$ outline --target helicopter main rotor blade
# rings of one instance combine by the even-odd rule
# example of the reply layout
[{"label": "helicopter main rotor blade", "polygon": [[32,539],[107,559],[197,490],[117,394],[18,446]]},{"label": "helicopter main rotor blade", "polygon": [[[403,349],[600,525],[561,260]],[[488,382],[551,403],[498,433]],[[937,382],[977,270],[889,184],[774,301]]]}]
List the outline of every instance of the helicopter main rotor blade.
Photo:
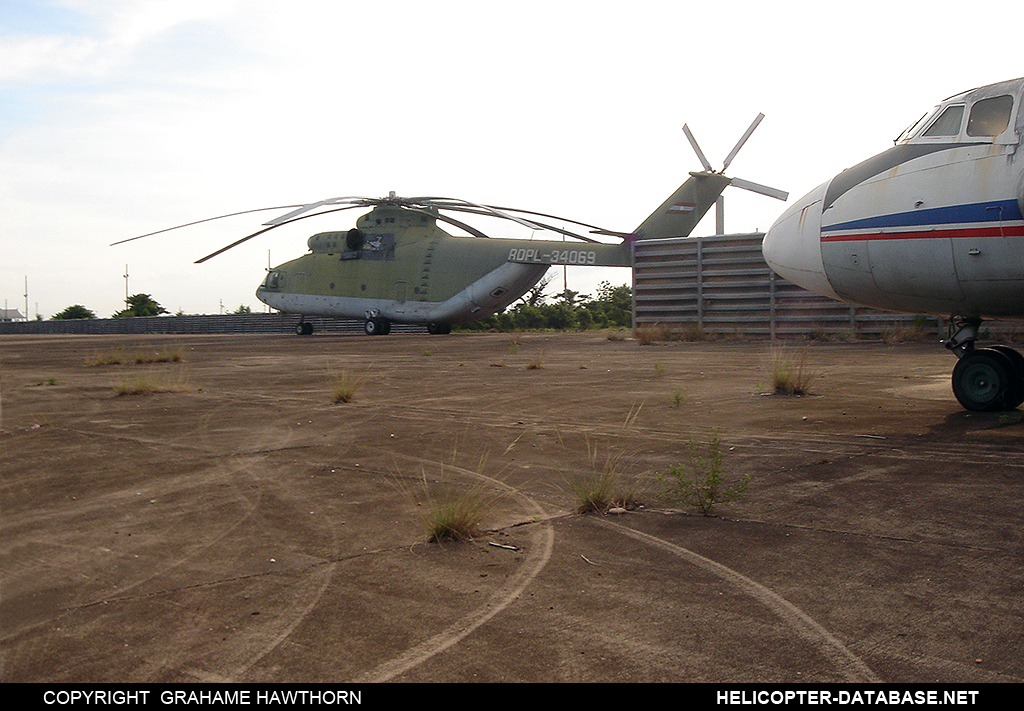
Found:
[{"label": "helicopter main rotor blade", "polygon": [[430,215],[441,221],[464,230],[475,237],[490,239],[490,236],[475,228],[467,224],[446,215],[426,213],[425,211],[417,210],[414,208],[410,209]]},{"label": "helicopter main rotor blade", "polygon": [[727,169],[745,143],[750,137],[759,124],[765,117],[764,113],[759,113],[755,119],[726,158],[721,172],[724,173]]},{"label": "helicopter main rotor blade", "polygon": [[[447,210],[492,217],[499,217],[503,219],[510,219],[533,230],[542,230],[554,232],[583,241],[594,243],[598,241],[593,239],[556,226],[533,220],[529,221],[516,219],[511,216],[503,214],[498,210],[489,206],[470,203],[463,205],[452,202],[444,203],[431,201],[430,205],[437,209]],[[521,210],[514,210],[520,212],[528,212]]]},{"label": "helicopter main rotor blade", "polygon": [[687,125],[685,123],[682,129],[686,137],[690,143],[698,158],[705,170],[709,172],[714,172],[713,168],[700,148]]},{"label": "helicopter main rotor blade", "polygon": [[312,203],[296,206],[286,206],[289,207],[297,207],[298,209],[264,223],[264,225],[273,226],[286,223],[310,211],[326,206],[351,203],[355,206],[366,206],[378,204],[382,199],[378,199],[355,196],[330,198]]},{"label": "helicopter main rotor blade", "polygon": [[457,210],[461,208],[470,207],[482,210],[487,214],[514,222],[531,229],[538,229],[537,225],[487,205],[479,204],[464,200],[455,198],[436,198],[431,200],[431,203],[439,207],[447,203],[446,209]]},{"label": "helicopter main rotor blade", "polygon": [[733,178],[730,184],[736,187],[784,201],[788,200],[789,193],[784,191],[741,179],[737,178]]},{"label": "helicopter main rotor blade", "polygon": [[363,207],[363,205],[350,205],[345,207],[336,208],[317,213],[300,215],[288,221],[272,225],[244,237],[222,248],[195,261],[194,264],[200,264],[229,250],[253,238],[261,235],[269,231],[293,222],[334,212]]},{"label": "helicopter main rotor blade", "polygon": [[498,210],[515,212],[558,220],[567,223],[581,226],[589,229],[596,234],[613,234],[611,235],[623,234],[614,231],[608,230],[602,227],[559,216],[515,208],[488,206]]},{"label": "helicopter main rotor blade", "polygon": [[134,237],[114,242],[109,246],[113,246],[174,230],[225,218],[262,211],[267,211],[294,208],[299,205],[286,205],[282,206],[267,207],[248,210],[207,218],[159,230]]}]

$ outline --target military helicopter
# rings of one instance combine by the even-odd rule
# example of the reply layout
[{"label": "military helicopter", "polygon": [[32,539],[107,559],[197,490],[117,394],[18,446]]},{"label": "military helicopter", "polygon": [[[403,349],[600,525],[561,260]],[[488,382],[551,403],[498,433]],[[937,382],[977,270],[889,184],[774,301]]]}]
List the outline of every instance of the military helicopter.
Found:
[{"label": "military helicopter", "polygon": [[[635,240],[687,236],[729,184],[785,201],[789,194],[749,181],[725,177],[724,172],[765,115],[759,114],[727,157],[720,172],[713,170],[687,126],[682,128],[705,170],[692,173],[634,232],[622,233],[548,214],[440,197],[399,197],[393,192],[383,198],[337,197],[306,204],[247,211],[297,208],[265,223],[262,228],[196,261],[201,263],[270,230],[301,220],[343,210],[372,207],[347,231],[320,232],[308,238],[309,253],[270,269],[255,293],[260,301],[282,312],[300,314],[296,334],[311,335],[314,327],[305,317],[322,316],[362,319],[366,335],[388,334],[392,323],[424,324],[429,334],[449,334],[452,324],[477,320],[501,311],[532,288],[552,265],[632,267],[632,246]],[[495,239],[450,213],[492,217],[511,221],[528,228],[552,232],[575,241]],[[439,223],[463,230],[469,237],[451,235]],[[245,213],[233,213],[169,228],[173,229]],[[618,238],[618,243],[599,242],[592,235]]]},{"label": "military helicopter", "polygon": [[975,348],[983,318],[1024,319],[1024,153],[1020,143],[1024,130],[1024,77],[969,90],[946,99],[901,134],[893,147],[838,174],[789,207],[768,231],[763,242],[763,256],[777,274],[812,291],[849,302],[889,310],[950,317],[950,330],[945,345],[959,358],[952,372],[952,390],[965,409],[981,411],[1015,408],[1024,402],[1024,356],[1004,344]]}]

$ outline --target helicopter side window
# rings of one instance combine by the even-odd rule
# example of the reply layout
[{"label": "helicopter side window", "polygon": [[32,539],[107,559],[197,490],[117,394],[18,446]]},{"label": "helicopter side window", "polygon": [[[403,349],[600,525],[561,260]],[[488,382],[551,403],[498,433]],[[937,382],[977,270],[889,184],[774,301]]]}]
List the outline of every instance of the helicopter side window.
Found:
[{"label": "helicopter side window", "polygon": [[1008,126],[1013,105],[1013,97],[1008,95],[983,99],[975,103],[971,110],[967,126],[967,135],[972,136],[997,136],[1003,133]]},{"label": "helicopter side window", "polygon": [[946,108],[922,135],[924,137],[951,136],[955,136],[959,134],[965,110],[964,105],[954,105]]}]

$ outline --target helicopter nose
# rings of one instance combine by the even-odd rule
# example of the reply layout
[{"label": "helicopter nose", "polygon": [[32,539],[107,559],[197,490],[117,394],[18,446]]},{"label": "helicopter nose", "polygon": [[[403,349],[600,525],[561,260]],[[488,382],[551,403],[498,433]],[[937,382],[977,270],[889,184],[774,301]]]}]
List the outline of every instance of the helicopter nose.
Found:
[{"label": "helicopter nose", "polygon": [[822,210],[822,203],[828,183],[824,183],[789,207],[770,228],[763,239],[762,250],[765,261],[779,276],[808,290],[835,298],[839,298],[829,282],[823,264],[820,239]]}]

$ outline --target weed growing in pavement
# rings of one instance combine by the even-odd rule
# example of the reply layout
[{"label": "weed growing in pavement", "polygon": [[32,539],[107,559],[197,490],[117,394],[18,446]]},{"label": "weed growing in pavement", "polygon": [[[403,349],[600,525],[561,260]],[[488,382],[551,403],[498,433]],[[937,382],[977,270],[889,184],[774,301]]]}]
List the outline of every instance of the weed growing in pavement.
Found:
[{"label": "weed growing in pavement", "polygon": [[602,460],[597,446],[591,443],[588,438],[587,443],[587,460],[584,472],[567,475],[563,474],[563,479],[571,492],[576,503],[575,510],[579,513],[604,513],[615,507],[627,509],[635,508],[640,503],[636,484],[626,485],[623,481],[623,456],[606,454]]},{"label": "weed growing in pavement", "polygon": [[808,352],[806,347],[795,352],[781,345],[773,345],[770,356],[769,373],[772,393],[777,395],[800,396],[807,394],[813,375],[809,372],[806,364]]},{"label": "weed growing in pavement", "polygon": [[733,485],[725,485],[720,438],[715,429],[707,445],[707,457],[701,453],[701,448],[692,442],[688,443],[688,463],[671,467],[667,473],[657,475],[664,488],[658,497],[675,504],[693,507],[704,516],[711,516],[719,503],[736,500],[745,493],[750,481],[749,473]]},{"label": "weed growing in pavement", "polygon": [[333,376],[330,383],[330,394],[333,403],[348,403],[354,400],[356,395],[365,383],[366,378],[363,376],[357,376],[346,370],[342,370]]},{"label": "weed growing in pavement", "polygon": [[440,542],[472,539],[480,534],[482,521],[491,510],[491,498],[476,486],[467,490],[457,491],[449,490],[440,496],[429,498],[424,522],[429,542]]},{"label": "weed growing in pavement", "polygon": [[[482,533],[482,523],[495,508],[503,493],[495,484],[495,479],[501,480],[501,472],[491,476],[484,473],[488,468],[488,456],[485,452],[470,469],[458,467],[455,463],[459,458],[458,445],[456,441],[448,462],[435,463],[438,469],[436,477],[428,477],[428,464],[421,465],[418,483],[412,487],[402,482],[397,461],[394,467],[396,474],[392,477],[398,486],[422,510],[421,522],[429,542],[471,540]],[[518,443],[518,438],[505,448],[503,454],[507,454]],[[472,481],[468,484],[458,483],[468,477]]]},{"label": "weed growing in pavement", "polygon": [[623,423],[623,429],[632,429],[635,425],[645,402],[631,405],[630,409]]},{"label": "weed growing in pavement", "polygon": [[109,351],[96,354],[86,361],[84,365],[92,367],[115,365],[164,363],[179,363],[184,360],[181,350],[177,348],[166,350],[149,351],[141,350],[131,353],[123,348],[116,351]]},{"label": "weed growing in pavement", "polygon": [[137,395],[149,395],[159,393],[182,392],[190,392],[197,389],[187,380],[183,371],[179,370],[175,373],[159,373],[153,372],[125,379],[118,384],[115,388],[116,395],[120,396]]}]

